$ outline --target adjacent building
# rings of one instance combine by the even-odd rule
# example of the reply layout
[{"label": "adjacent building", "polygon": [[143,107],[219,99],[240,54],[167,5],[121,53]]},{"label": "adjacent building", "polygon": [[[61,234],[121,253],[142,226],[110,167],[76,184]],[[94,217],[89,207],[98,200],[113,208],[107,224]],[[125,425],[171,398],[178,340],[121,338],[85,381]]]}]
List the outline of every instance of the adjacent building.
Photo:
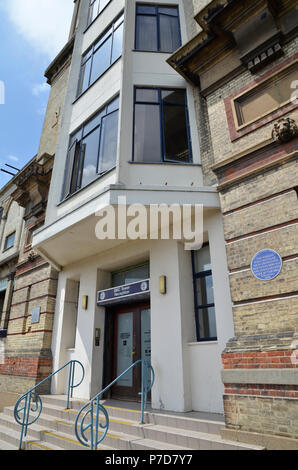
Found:
[{"label": "adjacent building", "polygon": [[195,2],[202,9],[195,9],[196,35],[173,55],[168,62],[185,78],[195,85],[198,102],[203,102],[209,124],[211,151],[206,160],[207,174],[211,169],[217,178],[223,218],[230,286],[233,304],[233,320],[235,335],[227,343],[222,355],[223,369],[222,378],[225,385],[224,401],[226,424],[225,437],[251,442],[275,443],[280,449],[287,438],[298,438],[297,329],[298,325],[297,226],[298,129],[297,90],[298,82],[297,3],[290,1],[231,1]]},{"label": "adjacent building", "polygon": [[[1,213],[1,244],[0,267],[1,276],[0,283],[0,332],[1,340],[0,385],[1,403],[14,403],[16,394],[23,393],[38,383],[53,371],[51,347],[58,273],[51,265],[32,249],[33,232],[44,224],[45,213],[57,140],[62,117],[61,113],[68,79],[73,43],[73,32],[71,32],[70,40],[46,71],[46,76],[51,89],[40,142],[38,153],[1,191],[0,199]],[[49,392],[49,382],[42,391]]]}]

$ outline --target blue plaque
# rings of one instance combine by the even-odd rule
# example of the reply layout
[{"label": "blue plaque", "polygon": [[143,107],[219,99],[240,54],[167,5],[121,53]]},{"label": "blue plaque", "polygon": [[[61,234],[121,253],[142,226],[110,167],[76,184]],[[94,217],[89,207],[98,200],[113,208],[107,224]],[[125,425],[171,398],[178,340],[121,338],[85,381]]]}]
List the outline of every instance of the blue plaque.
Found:
[{"label": "blue plaque", "polygon": [[252,272],[257,279],[265,281],[268,280],[272,280],[278,276],[282,268],[282,260],[279,254],[273,250],[269,249],[264,249],[256,254],[253,259],[251,263],[251,268]]},{"label": "blue plaque", "polygon": [[101,291],[98,292],[97,297],[97,301],[98,305],[104,305],[114,303],[121,301],[125,301],[125,299],[132,299],[144,297],[148,297],[150,293],[150,283],[148,279],[143,281],[137,282]]}]

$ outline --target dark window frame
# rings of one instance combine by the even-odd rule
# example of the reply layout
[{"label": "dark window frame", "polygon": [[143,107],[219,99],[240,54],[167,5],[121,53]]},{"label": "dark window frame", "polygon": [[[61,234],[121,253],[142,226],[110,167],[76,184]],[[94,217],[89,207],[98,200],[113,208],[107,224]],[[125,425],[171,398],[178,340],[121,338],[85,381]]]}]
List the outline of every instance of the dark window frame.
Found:
[{"label": "dark window frame", "polygon": [[[162,53],[166,53],[171,54],[176,51],[166,51],[161,49],[161,33],[160,16],[167,16],[174,17],[171,15],[167,15],[163,13],[159,13],[159,8],[172,8],[177,10],[177,16],[176,14],[178,24],[179,40],[180,44],[178,48],[182,46],[182,38],[181,29],[180,14],[179,5],[171,5],[148,3],[136,3],[135,22],[135,32],[134,51],[147,52]],[[138,20],[138,16],[157,17],[157,50],[145,50],[137,47],[137,42]],[[138,13],[138,7],[155,7],[155,14],[149,13]]]},{"label": "dark window frame", "polygon": [[[66,163],[65,167],[63,185],[61,199],[61,203],[79,191],[84,189],[95,181],[111,171],[116,167],[116,163],[110,168],[100,173],[98,173],[100,161],[100,156],[101,140],[103,136],[102,132],[103,124],[103,120],[117,112],[119,118],[120,100],[120,96],[117,95],[96,112],[93,116],[86,121],[75,131],[70,135],[69,140]],[[84,186],[81,186],[84,166],[84,161],[82,153],[82,143],[84,140],[100,128],[96,165],[96,176]],[[85,128],[101,114],[100,121],[85,134]],[[117,100],[119,100],[118,107],[109,111],[109,107]],[[73,159],[70,152],[74,146],[74,154]],[[72,157],[71,167],[69,160]],[[118,123],[118,131],[119,129],[119,121]]]},{"label": "dark window frame", "polygon": [[93,20],[90,21],[90,16],[91,8],[96,1],[97,0],[90,0],[89,6],[88,13],[87,23],[86,30],[92,25],[101,14],[108,6],[111,2],[113,0],[109,0],[105,6],[101,9],[100,10],[100,6],[101,0],[99,2],[97,15],[95,16]]},{"label": "dark window frame", "polygon": [[[81,61],[79,77],[76,95],[76,100],[82,95],[100,78],[105,74],[107,70],[111,67],[122,57],[123,49],[123,35],[122,38],[122,50],[120,56],[113,60],[113,56],[114,36],[116,31],[124,25],[124,11],[122,11],[91,45],[82,56]],[[109,65],[95,80],[91,81],[93,67],[94,57],[98,50],[104,46],[104,45],[112,36],[110,55],[110,61]],[[90,67],[87,87],[83,91],[82,86],[84,76],[84,67],[90,60]],[[122,21],[115,27],[116,24],[120,19],[122,16]],[[98,47],[98,43],[104,38],[103,42]]]},{"label": "dark window frame", "polygon": [[[134,100],[133,123],[133,139],[132,162],[137,163],[168,164],[172,164],[174,163],[180,165],[193,164],[192,142],[191,135],[188,101],[187,98],[187,90],[184,88],[151,87],[139,86],[134,86]],[[166,156],[164,115],[163,111],[164,107],[163,103],[167,101],[162,98],[162,91],[184,91],[185,97],[185,105],[177,102],[167,102],[167,104],[177,106],[184,107],[185,111],[188,147],[189,154],[189,158],[187,162],[182,162],[175,160],[167,159]],[[136,113],[136,104],[149,105],[154,105],[159,106],[160,124],[161,153],[161,158],[160,162],[154,161],[139,162],[135,160],[135,135]],[[158,91],[158,102],[148,101],[137,101],[136,96],[138,90],[154,90]]]},{"label": "dark window frame", "polygon": [[[3,251],[6,251],[14,247],[15,241],[16,231],[12,232],[8,235],[7,235],[5,239]],[[9,238],[13,236],[14,235],[13,241],[12,245],[8,246],[7,247]]]},{"label": "dark window frame", "polygon": [[[194,303],[195,317],[196,330],[197,342],[209,342],[218,340],[218,336],[212,337],[201,338],[200,332],[199,315],[199,311],[208,308],[215,308],[215,303],[207,304],[199,304],[198,300],[197,285],[197,279],[200,279],[212,276],[212,269],[204,271],[196,272],[195,261],[195,251],[192,251],[191,254],[192,267],[193,277]],[[209,243],[204,243],[202,247],[203,248],[208,246],[209,248]]]}]

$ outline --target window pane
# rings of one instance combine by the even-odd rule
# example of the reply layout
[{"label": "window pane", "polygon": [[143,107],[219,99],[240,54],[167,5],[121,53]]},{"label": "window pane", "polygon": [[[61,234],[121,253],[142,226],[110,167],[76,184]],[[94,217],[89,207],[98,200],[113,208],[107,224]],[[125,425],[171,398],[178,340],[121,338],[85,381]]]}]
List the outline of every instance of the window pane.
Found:
[{"label": "window pane", "polygon": [[111,61],[111,53],[112,41],[112,37],[110,37],[97,51],[94,55],[93,58],[91,77],[90,83],[92,83],[104,73],[110,65]]},{"label": "window pane", "polygon": [[112,59],[112,63],[116,61],[122,54],[122,50],[123,30],[123,24],[114,32],[113,41]]},{"label": "window pane", "polygon": [[86,138],[82,142],[81,150],[82,154],[83,169],[82,174],[82,178],[80,186],[83,187],[89,183],[96,177],[97,171],[98,152],[99,146],[100,132],[100,128],[92,133]]},{"label": "window pane", "polygon": [[145,5],[139,5],[141,4],[137,5],[137,13],[140,14],[156,14],[156,8],[155,6]]},{"label": "window pane", "polygon": [[215,314],[215,308],[213,307],[209,307],[211,308],[199,309],[198,313],[199,333],[199,339],[201,339],[216,338],[217,336],[216,321]]},{"label": "window pane", "polygon": [[110,103],[107,108],[107,113],[110,113],[119,109],[119,95],[115,100]]},{"label": "window pane", "polygon": [[137,16],[136,39],[136,50],[153,51],[158,51],[157,30],[157,18],[148,16]]},{"label": "window pane", "polygon": [[160,50],[167,52],[173,52],[178,49],[181,45],[179,27],[178,18],[168,16],[160,15]]},{"label": "window pane", "polygon": [[204,277],[198,278],[196,283],[197,287],[197,298],[198,306],[200,306],[214,304],[214,299],[213,284],[212,275]]},{"label": "window pane", "polygon": [[91,132],[94,129],[101,124],[101,120],[104,115],[105,115],[105,110],[98,114],[86,124],[85,125],[83,131],[83,136],[85,136]]},{"label": "window pane", "polygon": [[80,153],[81,155],[80,149],[80,145],[77,145],[75,150],[74,157],[73,166],[73,170],[71,176],[71,181],[69,193],[71,194],[75,192],[78,188],[78,181],[80,158]]},{"label": "window pane", "polygon": [[115,21],[114,25],[114,29],[116,29],[124,20],[124,14],[122,15],[118,18],[119,19]]},{"label": "window pane", "polygon": [[158,10],[160,14],[163,14],[177,17],[178,15],[178,11],[177,7],[159,7]]},{"label": "window pane", "polygon": [[195,252],[194,251],[195,263],[195,272],[198,273],[205,271],[210,271],[211,269],[211,262],[209,245],[203,247],[199,250]]},{"label": "window pane", "polygon": [[4,249],[8,249],[12,247],[13,247],[15,239],[15,231],[14,233],[10,235],[7,237],[6,237]]},{"label": "window pane", "polygon": [[91,59],[89,59],[81,68],[81,72],[79,84],[78,89],[78,95],[79,95],[85,91],[88,88],[89,84],[90,73],[91,65]]},{"label": "window pane", "polygon": [[189,162],[189,152],[188,137],[186,119],[186,111],[184,107],[171,105],[164,105],[164,122],[165,130],[164,128],[165,136],[164,134],[165,142],[165,155],[166,159],[181,162]]},{"label": "window pane", "polygon": [[175,103],[179,103],[185,105],[186,103],[186,95],[184,90],[162,90],[162,97],[163,101],[168,102]]},{"label": "window pane", "polygon": [[75,153],[77,149],[77,141],[74,141],[68,153],[67,164],[65,178],[63,194],[63,198],[67,197],[70,192],[70,188],[72,176],[72,171],[74,163]]},{"label": "window pane", "polygon": [[136,101],[139,102],[149,102],[158,103],[158,90],[154,89],[136,89]]},{"label": "window pane", "polygon": [[100,12],[103,10],[110,1],[111,0],[100,0],[99,11]]},{"label": "window pane", "polygon": [[118,123],[118,112],[114,112],[114,113],[107,116],[102,120],[102,130],[100,146],[99,167],[98,171],[100,174],[105,172],[109,170],[115,166],[116,162],[117,155]]},{"label": "window pane", "polygon": [[113,32],[113,28],[111,26],[100,38],[94,45],[94,52],[96,52],[98,48],[102,45]]},{"label": "window pane", "polygon": [[95,19],[98,13],[99,0],[95,0],[91,6],[90,7],[88,21],[88,25]]},{"label": "window pane", "polygon": [[135,125],[134,160],[140,162],[160,162],[161,158],[160,112],[160,107],[156,105],[151,105],[135,104]]}]

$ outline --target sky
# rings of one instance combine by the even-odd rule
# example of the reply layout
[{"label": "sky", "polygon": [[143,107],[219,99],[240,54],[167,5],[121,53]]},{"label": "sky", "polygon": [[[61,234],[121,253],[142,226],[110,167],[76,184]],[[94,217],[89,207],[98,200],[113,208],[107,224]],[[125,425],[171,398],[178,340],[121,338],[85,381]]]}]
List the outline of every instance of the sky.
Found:
[{"label": "sky", "polygon": [[[37,154],[50,88],[44,76],[44,71],[66,43],[68,38],[73,9],[73,0],[0,0],[0,167],[12,171],[4,164],[8,164],[20,169]],[[0,171],[0,189],[13,177]]]}]

